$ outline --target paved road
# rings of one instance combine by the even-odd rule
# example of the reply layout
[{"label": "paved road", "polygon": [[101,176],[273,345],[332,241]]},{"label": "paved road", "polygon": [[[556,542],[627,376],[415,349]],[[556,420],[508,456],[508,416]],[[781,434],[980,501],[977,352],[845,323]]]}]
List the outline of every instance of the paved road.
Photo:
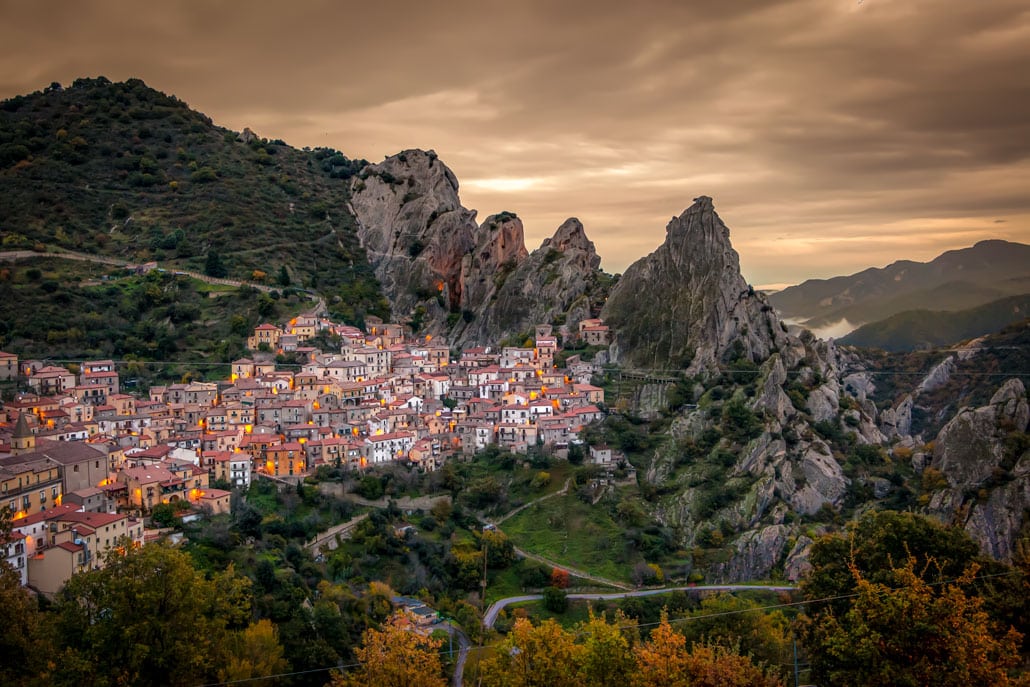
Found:
[{"label": "paved road", "polygon": [[444,622],[442,629],[450,634],[452,637],[457,639],[458,645],[458,655],[455,663],[452,683],[454,687],[462,687],[463,681],[463,672],[471,646],[471,642],[459,626],[455,625],[450,622]]},{"label": "paved road", "polygon": [[[579,600],[607,600],[631,597],[640,597],[657,595],[680,591],[724,591],[728,592],[749,591],[795,591],[797,587],[788,585],[698,585],[611,593],[574,593],[566,595],[568,599]],[[538,594],[510,597],[496,601],[489,607],[484,615],[483,624],[485,628],[492,628],[500,611],[509,605],[519,603],[541,600],[544,596]]]}]

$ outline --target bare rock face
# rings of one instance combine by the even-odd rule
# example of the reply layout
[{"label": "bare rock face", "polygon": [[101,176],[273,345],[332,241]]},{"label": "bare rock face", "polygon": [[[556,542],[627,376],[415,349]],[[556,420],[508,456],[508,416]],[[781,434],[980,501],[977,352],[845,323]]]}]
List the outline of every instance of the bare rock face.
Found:
[{"label": "bare rock face", "polygon": [[727,583],[767,578],[784,557],[790,529],[784,525],[772,525],[764,528],[745,532],[734,542],[731,557],[727,563],[715,566],[713,570],[714,579]]},{"label": "bare rock face", "polygon": [[531,330],[533,325],[564,319],[572,323],[589,316],[606,295],[607,281],[598,268],[600,260],[577,219],[570,219],[532,255],[526,250],[522,222],[510,211],[490,216],[479,226],[475,212],[460,205],[457,179],[432,151],[408,150],[368,167],[351,184],[351,208],[359,224],[358,234],[397,319],[410,321],[419,332],[444,336],[454,344],[494,343],[511,335]]},{"label": "bare rock face", "polygon": [[759,363],[786,341],[786,334],[764,298],[747,285],[740,273],[738,256],[730,244],[729,231],[715,212],[711,198],[702,195],[681,215],[668,223],[666,240],[656,251],[631,265],[612,291],[601,314],[613,331],[612,359],[629,367],[676,369],[688,368],[691,373],[710,369],[730,355],[740,355]]},{"label": "bare rock face", "polygon": [[1010,379],[996,392],[986,407],[962,409],[940,432],[936,440],[931,467],[941,471],[949,486],[934,493],[929,502],[928,511],[946,520],[958,520],[987,554],[1005,561],[1011,561],[1025,509],[1030,508],[1030,453],[1021,442],[1008,440],[1027,431],[1030,414],[1025,388],[1019,379]]},{"label": "bare rock face", "polygon": [[510,333],[528,332],[536,323],[572,324],[595,315],[598,305],[606,295],[606,280],[599,268],[600,258],[578,219],[570,218],[559,227],[553,237],[545,240],[539,248],[514,260],[500,263],[499,267],[491,272],[481,272],[474,278],[487,289],[469,302],[483,304],[473,310],[474,316],[454,330],[454,339],[459,342],[488,341],[499,332]]},{"label": "bare rock face", "polygon": [[[476,248],[478,241],[478,226],[475,220],[476,213],[462,207],[458,199],[458,183],[452,172],[440,162],[432,151],[408,150],[367,168],[360,177],[353,179],[351,189],[351,208],[358,221],[358,234],[394,313],[402,317],[411,317],[419,305],[440,298],[446,306],[460,307],[463,303],[462,263],[466,255]],[[428,328],[438,334],[441,328],[438,322],[431,322]]]},{"label": "bare rock face", "polygon": [[880,425],[885,435],[891,439],[905,437],[911,435],[912,415],[914,403],[912,395],[908,394],[896,407],[886,409],[880,413]]}]

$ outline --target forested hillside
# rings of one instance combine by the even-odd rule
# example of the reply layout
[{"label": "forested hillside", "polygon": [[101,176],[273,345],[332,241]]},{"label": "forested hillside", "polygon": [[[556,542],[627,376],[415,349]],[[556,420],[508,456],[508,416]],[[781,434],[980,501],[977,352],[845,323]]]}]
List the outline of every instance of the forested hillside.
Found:
[{"label": "forested hillside", "polygon": [[388,308],[355,233],[354,220],[347,210],[348,179],[366,164],[329,149],[297,150],[278,140],[269,141],[246,130],[241,134],[219,127],[177,98],[155,91],[136,78],[120,84],[101,78],[77,80],[67,89],[55,84],[43,91],[6,100],[0,106],[0,227],[3,250],[65,248],[209,273],[312,289],[325,295],[329,311],[348,321],[359,321],[367,312],[386,316]]}]

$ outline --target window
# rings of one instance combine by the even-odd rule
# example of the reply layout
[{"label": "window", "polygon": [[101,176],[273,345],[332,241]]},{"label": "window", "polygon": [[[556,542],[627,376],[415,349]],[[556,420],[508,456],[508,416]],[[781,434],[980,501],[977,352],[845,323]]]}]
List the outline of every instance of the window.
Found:
[{"label": "window", "polygon": [[46,491],[42,489],[39,493],[39,499],[41,504],[45,503],[46,501]]},{"label": "window", "polygon": [[23,495],[23,509],[27,509],[31,507],[31,501],[30,496],[26,494],[27,495]]},{"label": "window", "polygon": [[77,464],[73,466],[73,472],[79,472],[79,465]]},{"label": "window", "polygon": [[52,487],[52,496],[55,500],[58,496],[59,489],[57,486],[53,486],[55,487]]}]

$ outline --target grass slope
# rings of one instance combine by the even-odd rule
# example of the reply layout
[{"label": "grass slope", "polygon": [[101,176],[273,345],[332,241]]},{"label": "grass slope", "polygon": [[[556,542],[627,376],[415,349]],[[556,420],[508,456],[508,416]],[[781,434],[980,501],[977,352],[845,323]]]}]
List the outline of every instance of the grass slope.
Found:
[{"label": "grass slope", "polygon": [[627,559],[622,525],[615,521],[607,509],[599,505],[590,506],[571,494],[542,501],[524,510],[506,521],[502,528],[515,545],[554,561],[609,578],[629,581],[633,561]]}]

